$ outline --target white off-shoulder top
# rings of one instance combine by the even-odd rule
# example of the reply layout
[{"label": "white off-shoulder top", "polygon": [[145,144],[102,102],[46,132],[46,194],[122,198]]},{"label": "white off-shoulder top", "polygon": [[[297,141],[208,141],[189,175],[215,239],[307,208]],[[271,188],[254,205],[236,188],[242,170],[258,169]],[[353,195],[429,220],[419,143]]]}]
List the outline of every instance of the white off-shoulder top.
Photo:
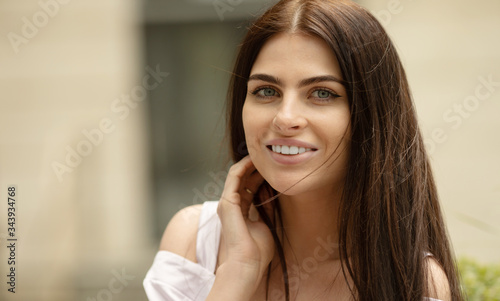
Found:
[{"label": "white off-shoulder top", "polygon": [[[196,246],[196,254],[197,264],[191,261],[174,253],[162,250],[157,253],[151,267],[147,273],[143,283],[145,291],[150,301],[204,301],[207,297],[213,285],[215,278],[214,272],[216,267],[221,231],[221,223],[218,217],[217,212],[218,201],[204,202],[201,212],[198,227]],[[424,301],[441,301],[433,298],[425,298]]]}]

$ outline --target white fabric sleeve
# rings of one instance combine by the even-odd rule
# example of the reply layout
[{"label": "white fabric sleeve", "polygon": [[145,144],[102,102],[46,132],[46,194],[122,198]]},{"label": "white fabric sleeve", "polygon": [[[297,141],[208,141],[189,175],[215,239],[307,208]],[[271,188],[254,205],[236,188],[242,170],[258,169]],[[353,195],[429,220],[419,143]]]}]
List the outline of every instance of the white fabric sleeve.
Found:
[{"label": "white fabric sleeve", "polygon": [[147,296],[150,301],[204,301],[207,297],[213,285],[215,279],[215,275],[204,267],[176,254],[163,250],[158,252],[151,267],[146,276],[143,283]]}]

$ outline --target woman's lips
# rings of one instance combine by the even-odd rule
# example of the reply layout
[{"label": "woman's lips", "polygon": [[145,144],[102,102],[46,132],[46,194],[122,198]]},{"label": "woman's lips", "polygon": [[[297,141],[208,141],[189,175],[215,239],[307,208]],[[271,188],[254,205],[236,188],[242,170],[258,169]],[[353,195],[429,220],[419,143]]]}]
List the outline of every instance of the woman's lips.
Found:
[{"label": "woman's lips", "polygon": [[293,139],[274,139],[266,143],[266,146],[269,151],[271,158],[277,162],[281,164],[290,165],[295,164],[299,164],[309,159],[314,154],[317,149],[314,145],[299,140]]},{"label": "woman's lips", "polygon": [[274,139],[264,142],[268,146],[276,145],[285,146],[294,146],[308,148],[312,149],[316,149],[318,148],[314,145],[310,143],[303,141],[295,139],[285,138],[277,138],[279,139]]}]

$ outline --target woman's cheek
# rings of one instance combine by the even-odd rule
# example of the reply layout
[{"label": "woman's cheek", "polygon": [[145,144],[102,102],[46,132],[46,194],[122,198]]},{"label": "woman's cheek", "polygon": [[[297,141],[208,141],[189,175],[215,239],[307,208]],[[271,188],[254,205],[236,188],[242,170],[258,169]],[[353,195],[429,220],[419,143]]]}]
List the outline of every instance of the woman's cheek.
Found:
[{"label": "woman's cheek", "polygon": [[257,142],[253,133],[251,132],[253,131],[249,131],[248,135],[246,135],[247,149],[251,159],[254,161],[257,159],[258,146],[258,142]]}]

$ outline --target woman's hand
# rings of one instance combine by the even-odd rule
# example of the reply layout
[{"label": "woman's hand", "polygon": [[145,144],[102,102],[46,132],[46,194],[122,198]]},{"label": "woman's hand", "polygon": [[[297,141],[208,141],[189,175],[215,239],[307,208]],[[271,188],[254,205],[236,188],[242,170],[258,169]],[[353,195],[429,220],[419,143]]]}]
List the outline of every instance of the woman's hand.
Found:
[{"label": "woman's hand", "polygon": [[[233,268],[242,269],[248,277],[248,282],[253,282],[256,288],[274,255],[274,242],[270,231],[266,224],[259,218],[256,210],[252,203],[253,195],[259,188],[263,181],[262,177],[255,168],[249,156],[247,156],[232,166],[229,171],[218,207],[218,214],[221,220],[224,239],[224,247],[227,255],[225,261],[221,264]],[[265,207],[270,214],[270,206]]]}]

